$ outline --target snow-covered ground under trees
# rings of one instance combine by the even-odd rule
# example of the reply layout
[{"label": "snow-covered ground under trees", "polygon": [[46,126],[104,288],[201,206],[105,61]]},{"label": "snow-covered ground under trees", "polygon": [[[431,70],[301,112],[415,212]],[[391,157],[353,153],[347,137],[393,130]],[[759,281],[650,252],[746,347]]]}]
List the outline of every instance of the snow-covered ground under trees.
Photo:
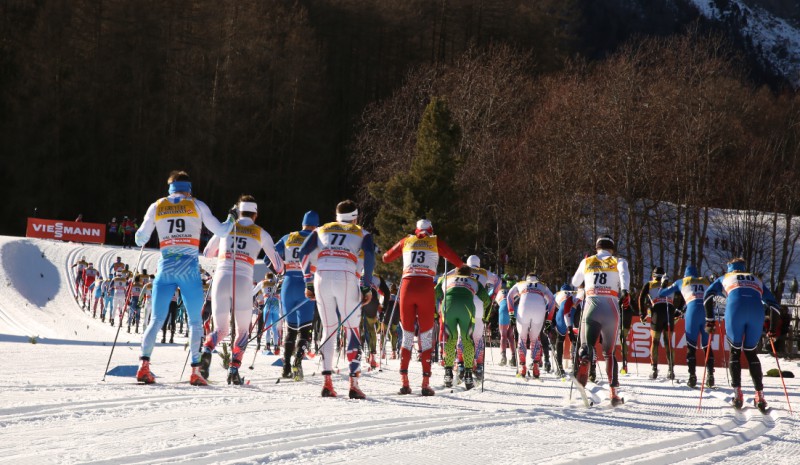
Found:
[{"label": "snow-covered ground under trees", "polygon": [[[773,411],[764,416],[751,406],[738,413],[726,401],[729,392],[724,371],[717,370],[718,390],[708,392],[698,412],[699,391],[665,379],[648,381],[644,365],[630,367],[631,374],[621,377],[624,407],[608,407],[606,382],[588,385],[603,402],[586,410],[574,390],[570,401],[570,384],[544,373],[540,382],[516,379],[513,368],[499,366],[498,348],[488,353],[485,391],[442,388],[443,368],[434,367],[436,397],[419,397],[420,365],[412,364],[412,396],[398,396],[398,361],[390,361],[382,372],[367,372],[365,364],[361,386],[369,398],[364,401],[319,398],[322,380],[317,367],[318,357],[304,362],[305,382],[277,381],[277,356],[258,354],[253,371],[242,368],[251,384],[242,387],[228,386],[218,357],[213,362],[209,387],[194,387],[179,381],[186,356],[183,336],[173,344],[157,344],[152,363],[159,384],[149,386],[137,385],[134,379],[140,336],[122,331],[105,381],[101,381],[116,330],[83,312],[72,297],[69,268],[82,254],[105,271],[116,255],[133,264],[139,251],[0,236],[0,456],[0,463],[193,463],[469,463],[750,463],[795,464],[800,456],[800,416],[790,416],[779,378],[765,378],[766,394]],[[800,380],[786,379],[793,408],[800,409]],[[343,373],[334,380],[340,394],[346,394],[347,378]],[[746,402],[752,403],[752,383],[744,372]],[[799,362],[781,360],[782,369],[800,372]],[[146,252],[145,268],[155,269],[156,253]],[[770,357],[761,355],[766,370],[776,364]],[[678,377],[686,379],[686,367],[677,367]],[[246,355],[244,367],[253,360],[252,348]]]}]

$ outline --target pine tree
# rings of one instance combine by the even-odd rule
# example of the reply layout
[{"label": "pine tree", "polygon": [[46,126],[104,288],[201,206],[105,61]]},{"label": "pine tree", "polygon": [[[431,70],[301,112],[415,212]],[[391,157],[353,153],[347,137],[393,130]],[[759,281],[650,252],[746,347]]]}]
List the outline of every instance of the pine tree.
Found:
[{"label": "pine tree", "polygon": [[370,193],[378,200],[381,207],[375,221],[379,245],[386,250],[400,238],[414,230],[416,221],[421,218],[427,218],[433,223],[435,232],[454,246],[464,242],[464,231],[457,218],[456,198],[457,190],[454,181],[458,161],[455,155],[460,140],[460,129],[449,110],[445,100],[434,97],[426,108],[418,128],[416,150],[408,171],[397,173],[385,183],[376,183],[370,186]]}]

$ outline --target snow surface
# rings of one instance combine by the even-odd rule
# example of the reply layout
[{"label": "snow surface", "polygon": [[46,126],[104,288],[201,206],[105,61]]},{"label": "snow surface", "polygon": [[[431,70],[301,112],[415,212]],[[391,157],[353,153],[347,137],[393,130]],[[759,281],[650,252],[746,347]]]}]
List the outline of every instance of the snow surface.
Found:
[{"label": "snow surface", "polygon": [[[398,396],[398,361],[389,361],[382,372],[364,372],[360,385],[369,397],[364,401],[320,398],[319,356],[304,362],[305,382],[276,381],[280,371],[276,356],[256,354],[255,370],[242,369],[252,384],[242,387],[228,386],[218,358],[213,362],[210,380],[216,384],[204,388],[178,383],[186,356],[183,337],[178,344],[157,344],[152,363],[159,384],[149,386],[137,385],[133,377],[138,361],[140,335],[121,333],[105,383],[101,380],[116,330],[84,313],[72,298],[69,267],[83,254],[105,271],[118,254],[128,263],[134,263],[139,251],[0,236],[0,348],[4,355],[0,370],[0,463],[148,463],[382,463],[597,463],[797,463],[800,452],[800,417],[789,415],[779,378],[765,378],[766,395],[773,409],[767,416],[750,407],[738,413],[725,401],[730,392],[724,371],[717,370],[718,390],[707,392],[698,413],[699,392],[665,379],[646,380],[646,365],[628,367],[632,373],[621,378],[624,407],[608,407],[606,383],[589,384],[590,391],[603,402],[587,410],[574,390],[570,401],[570,384],[544,373],[541,382],[516,379],[513,368],[498,366],[499,349],[488,352],[485,392],[444,389],[441,383],[443,368],[434,367],[435,397],[419,397],[420,368],[415,362],[410,369],[414,395]],[[799,380],[786,379],[793,407],[800,410]],[[336,390],[346,396],[346,375],[335,376]],[[780,360],[782,369],[800,372],[799,362]],[[746,402],[752,403],[752,384],[744,372]],[[147,269],[155,269],[156,254],[147,252],[145,262]],[[774,365],[773,358],[761,356],[766,370]],[[254,351],[248,351],[244,366],[253,361]],[[685,367],[677,367],[678,377],[686,377]]]}]

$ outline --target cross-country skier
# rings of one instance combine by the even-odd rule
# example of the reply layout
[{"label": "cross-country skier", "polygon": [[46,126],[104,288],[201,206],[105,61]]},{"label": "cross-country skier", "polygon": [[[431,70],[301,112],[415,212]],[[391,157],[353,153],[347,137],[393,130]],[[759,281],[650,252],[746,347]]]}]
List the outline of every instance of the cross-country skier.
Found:
[{"label": "cross-country skier", "polygon": [[125,310],[125,304],[128,284],[128,280],[124,276],[123,271],[118,271],[112,281],[111,286],[113,289],[113,308],[110,314],[110,325],[114,327],[115,321],[115,314],[119,316],[121,326],[122,322],[122,317]]},{"label": "cross-country skier", "polygon": [[99,271],[93,267],[93,263],[88,263],[87,267],[83,272],[83,278],[82,293],[83,303],[82,307],[87,309],[87,293],[89,296],[91,295],[89,289],[92,284],[99,275]]},{"label": "cross-country skier", "polygon": [[672,345],[671,338],[674,328],[674,317],[675,309],[673,305],[673,293],[663,297],[659,296],[662,285],[662,281],[667,279],[662,267],[658,266],[653,269],[651,281],[645,283],[639,295],[638,301],[641,321],[644,322],[647,316],[646,310],[649,306],[651,321],[651,359],[652,371],[649,379],[656,379],[658,372],[658,356],[661,337],[664,336],[668,363],[668,379],[674,379],[674,351]]},{"label": "cross-country skier", "polygon": [[[302,361],[309,347],[312,336],[312,324],[316,306],[315,302],[306,298],[302,267],[299,256],[300,248],[305,240],[319,225],[318,215],[314,210],[304,213],[301,230],[290,233],[282,237],[275,246],[276,252],[283,258],[285,265],[285,272],[280,294],[281,304],[285,312],[295,311],[286,316],[286,333],[284,337],[283,360],[283,370],[282,377],[289,378],[299,381],[303,380]],[[292,363],[292,356],[296,357]]]},{"label": "cross-country skier", "polygon": [[389,289],[383,278],[373,275],[373,280],[370,291],[372,295],[370,302],[362,306],[362,326],[364,330],[363,337],[366,341],[369,352],[368,362],[370,369],[374,369],[378,367],[378,362],[376,358],[377,350],[377,342],[378,336],[377,332],[378,316],[382,308],[381,303],[388,300]]},{"label": "cross-country skier", "polygon": [[191,182],[187,172],[177,171],[170,174],[168,181],[170,195],[155,202],[149,207],[141,225],[135,236],[136,245],[141,246],[148,241],[154,229],[158,230],[161,254],[152,290],[153,310],[152,318],[144,333],[140,357],[142,364],[137,374],[137,380],[148,384],[156,382],[150,370],[150,359],[157,335],[169,312],[169,300],[179,286],[186,302],[189,325],[192,372],[189,383],[196,385],[207,385],[206,381],[200,374],[200,356],[199,349],[202,333],[200,313],[203,301],[202,283],[200,277],[198,255],[201,229],[203,224],[213,233],[222,236],[227,235],[233,225],[234,219],[231,215],[225,223],[218,223],[205,203],[191,196]]},{"label": "cross-country skier", "polygon": [[694,388],[697,382],[696,369],[696,362],[697,342],[698,334],[701,338],[701,347],[704,352],[708,351],[706,370],[706,384],[710,387],[714,386],[714,356],[709,343],[709,335],[705,330],[705,311],[703,305],[703,296],[710,283],[705,277],[700,277],[695,266],[690,265],[685,268],[684,278],[674,282],[671,286],[662,288],[658,297],[668,297],[673,295],[677,292],[681,293],[685,302],[685,334],[687,345],[687,363],[689,375],[687,385]]},{"label": "cross-country skier", "polygon": [[[239,218],[230,234],[225,236],[214,235],[208,243],[204,251],[205,256],[218,258],[211,290],[212,300],[212,312],[216,329],[206,337],[201,358],[201,375],[207,379],[213,351],[219,341],[227,337],[230,332],[230,312],[233,305],[236,335],[232,349],[227,382],[231,384],[241,385],[243,381],[239,371],[250,333],[252,317],[252,288],[254,263],[262,249],[276,272],[282,273],[284,269],[283,262],[275,251],[272,237],[254,222],[258,216],[258,208],[253,196],[243,194],[238,201]],[[274,297],[274,289],[272,289],[267,297]],[[272,275],[272,287],[276,283]]]},{"label": "cross-country skier", "polygon": [[[516,366],[516,349],[514,341],[514,333],[515,321],[512,326],[511,318],[506,298],[507,294],[508,283],[504,282],[496,294],[495,301],[498,305],[498,322],[501,341],[500,343],[501,357],[499,364],[504,367],[507,364],[514,367]],[[511,348],[511,357],[510,364],[506,355],[506,348]]]},{"label": "cross-country skier", "polygon": [[125,268],[125,263],[123,263],[121,257],[117,256],[115,261],[109,268],[108,276],[113,279],[116,275],[118,271],[123,271]]},{"label": "cross-country skier", "polygon": [[[359,387],[358,378],[361,373],[361,344],[359,330],[361,319],[361,305],[371,300],[370,285],[375,262],[373,236],[358,224],[358,209],[354,202],[345,199],[336,206],[336,221],[328,223],[314,230],[305,240],[299,252],[306,283],[306,297],[316,300],[326,341],[320,348],[323,358],[323,382],[322,397],[335,397],[336,393],[331,379],[335,338],[330,336],[340,327],[344,329],[346,353],[350,371],[350,381],[349,398],[364,399],[365,395]],[[363,251],[363,264],[364,270],[360,284],[357,276],[360,251]],[[316,256],[315,272],[311,270],[312,260]]]},{"label": "cross-country skier", "polygon": [[615,247],[614,241],[609,236],[600,236],[596,242],[596,254],[582,260],[572,279],[572,285],[576,287],[585,284],[585,297],[583,309],[581,313],[579,363],[575,368],[577,381],[584,387],[588,380],[589,365],[592,364],[594,348],[598,340],[602,335],[602,349],[606,364],[606,371],[610,386],[610,398],[613,406],[621,401],[615,389],[619,386],[617,364],[614,351],[619,331],[619,312],[620,302],[628,296],[630,283],[627,261],[614,255]]},{"label": "cross-country skier", "polygon": [[145,277],[146,281],[142,289],[140,301],[140,309],[142,309],[141,316],[142,326],[146,328],[149,323],[150,317],[152,313],[152,283],[154,278],[153,274]]},{"label": "cross-country skier", "polygon": [[[525,378],[527,374],[525,361],[527,349],[530,345],[532,352],[532,359],[536,358],[535,352],[545,318],[555,304],[554,296],[546,286],[540,282],[535,273],[529,273],[525,280],[514,285],[509,291],[507,297],[508,310],[515,315],[517,328],[519,336],[518,349],[519,370],[517,376]],[[533,363],[531,367],[533,377],[538,378],[540,374],[538,364]],[[518,297],[518,304],[513,303]]]},{"label": "cross-country skier", "polygon": [[103,278],[98,276],[98,278],[92,283],[91,287],[94,299],[92,308],[93,318],[96,318],[97,314],[97,308],[99,302],[101,311],[101,316],[104,312],[104,307],[103,302],[107,286],[107,282]]},{"label": "cross-country skier", "polygon": [[139,321],[140,323],[139,301],[143,286],[141,280],[137,275],[131,284],[127,324],[127,332],[130,333],[131,325],[135,325],[135,330],[138,335]]},{"label": "cross-country skier", "polygon": [[384,305],[384,310],[381,316],[381,332],[386,335],[382,338],[387,341],[391,350],[388,353],[385,346],[387,342],[384,342],[384,347],[381,348],[382,356],[390,357],[393,360],[397,359],[398,341],[399,337],[398,328],[400,318],[399,303],[397,303],[398,287],[394,284],[389,285],[389,296]]},{"label": "cross-country skier", "polygon": [[408,378],[408,370],[415,333],[417,326],[419,331],[419,349],[423,372],[422,389],[423,395],[434,395],[434,391],[429,386],[431,371],[431,356],[434,337],[433,333],[435,309],[434,282],[440,256],[459,268],[464,265],[456,253],[441,239],[434,235],[431,221],[421,218],[416,224],[415,233],[402,239],[383,255],[383,263],[389,263],[402,256],[403,268],[398,305],[402,330],[401,357],[400,371],[402,386],[399,394],[411,394]]},{"label": "cross-country skier", "polygon": [[280,344],[279,325],[275,324],[280,319],[280,306],[277,277],[273,273],[269,272],[265,274],[265,279],[256,284],[252,291],[256,295],[260,295],[264,302],[260,315],[260,321],[257,325],[258,337],[260,340],[260,333],[266,328],[265,344],[268,350],[274,350],[277,356],[280,352]]},{"label": "cross-country skier", "polygon": [[453,366],[456,354],[456,343],[460,334],[463,346],[462,352],[465,366],[464,377],[465,389],[470,390],[474,385],[472,370],[475,352],[475,347],[472,336],[476,314],[475,304],[476,296],[483,311],[491,305],[491,299],[486,289],[476,277],[475,270],[465,264],[454,272],[441,277],[435,287],[436,300],[443,300],[442,307],[444,319],[446,339],[445,348],[445,372],[444,383],[446,387],[452,387],[453,377]]},{"label": "cross-country skier", "polygon": [[166,343],[166,334],[169,329],[170,333],[170,338],[169,342],[170,344],[174,343],[174,337],[177,327],[177,323],[179,308],[182,303],[181,292],[181,288],[176,288],[170,300],[167,315],[161,328],[162,334],[161,344]]},{"label": "cross-country skier", "polygon": [[77,262],[72,265],[72,268],[76,268],[75,273],[75,299],[78,300],[80,299],[83,282],[83,272],[88,267],[88,263],[84,254]]},{"label": "cross-country skier", "polygon": [[749,369],[755,390],[754,405],[762,411],[766,411],[767,405],[763,392],[762,369],[756,350],[764,325],[765,318],[764,309],[765,304],[773,312],[768,333],[768,337],[773,337],[777,330],[780,312],[779,304],[772,293],[756,275],[746,271],[746,261],[742,258],[735,258],[727,263],[727,273],[713,282],[706,290],[703,297],[706,319],[706,332],[713,334],[716,322],[714,316],[714,297],[718,295],[726,296],[725,319],[726,338],[731,348],[730,353],[729,369],[731,377],[731,385],[734,390],[734,406],[740,409],[743,405],[743,395],[741,387],[741,356],[743,351],[749,365]]},{"label": "cross-country skier", "polygon": [[557,308],[554,319],[555,323],[556,337],[556,374],[561,378],[566,376],[563,366],[563,358],[565,341],[569,337],[572,344],[575,342],[575,338],[571,331],[573,319],[572,316],[574,309],[573,307],[577,307],[576,300],[576,292],[571,284],[565,283],[554,296]]},{"label": "cross-country skier", "polygon": [[[484,306],[480,304],[478,296],[475,296],[475,325],[472,336],[475,346],[475,362],[476,364],[474,374],[478,380],[482,380],[484,372],[484,362],[485,346],[484,337],[485,325],[488,321],[490,315],[489,311],[484,312]],[[472,268],[474,276],[490,293],[490,299],[494,299],[501,287],[500,277],[486,269],[480,267],[480,258],[476,255],[472,255],[467,258],[466,265]]]},{"label": "cross-country skier", "polygon": [[113,302],[114,292],[113,281],[114,277],[112,276],[104,280],[104,303],[102,307],[101,316],[101,322],[105,322],[106,315],[108,315],[109,319],[113,319]]}]

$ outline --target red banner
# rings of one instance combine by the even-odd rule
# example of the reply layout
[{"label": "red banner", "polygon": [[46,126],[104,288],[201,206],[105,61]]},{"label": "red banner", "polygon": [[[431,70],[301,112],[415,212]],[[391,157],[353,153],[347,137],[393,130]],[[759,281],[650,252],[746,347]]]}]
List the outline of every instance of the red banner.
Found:
[{"label": "red banner", "polygon": [[29,237],[86,243],[104,243],[105,237],[105,225],[93,223],[77,222],[42,219],[38,218],[28,218],[26,236]]},{"label": "red banner", "polygon": [[[651,343],[650,324],[641,322],[638,316],[634,316],[631,325],[627,341],[629,350],[627,356],[627,361],[645,364],[650,364],[650,351]],[[715,332],[712,337],[711,342],[716,367],[725,367],[725,361],[730,358],[730,348],[725,340],[725,334],[724,321],[720,321]],[[680,318],[675,325],[674,332],[669,335],[675,350],[675,365],[686,365],[687,348],[685,335],[684,320]],[[667,365],[666,351],[664,345],[664,336],[662,336],[659,352],[659,365]],[[705,355],[703,351],[698,349],[696,355],[697,365],[701,370],[704,365]],[[621,362],[621,345],[617,340],[616,353],[617,360]],[[596,349],[598,360],[602,360],[602,350],[598,342]],[[742,355],[741,362],[743,369],[748,367],[746,358]],[[571,353],[566,347],[570,347],[569,340],[566,340],[565,355]],[[723,346],[726,353],[724,357],[720,350]],[[696,343],[700,344],[700,337]]]}]

